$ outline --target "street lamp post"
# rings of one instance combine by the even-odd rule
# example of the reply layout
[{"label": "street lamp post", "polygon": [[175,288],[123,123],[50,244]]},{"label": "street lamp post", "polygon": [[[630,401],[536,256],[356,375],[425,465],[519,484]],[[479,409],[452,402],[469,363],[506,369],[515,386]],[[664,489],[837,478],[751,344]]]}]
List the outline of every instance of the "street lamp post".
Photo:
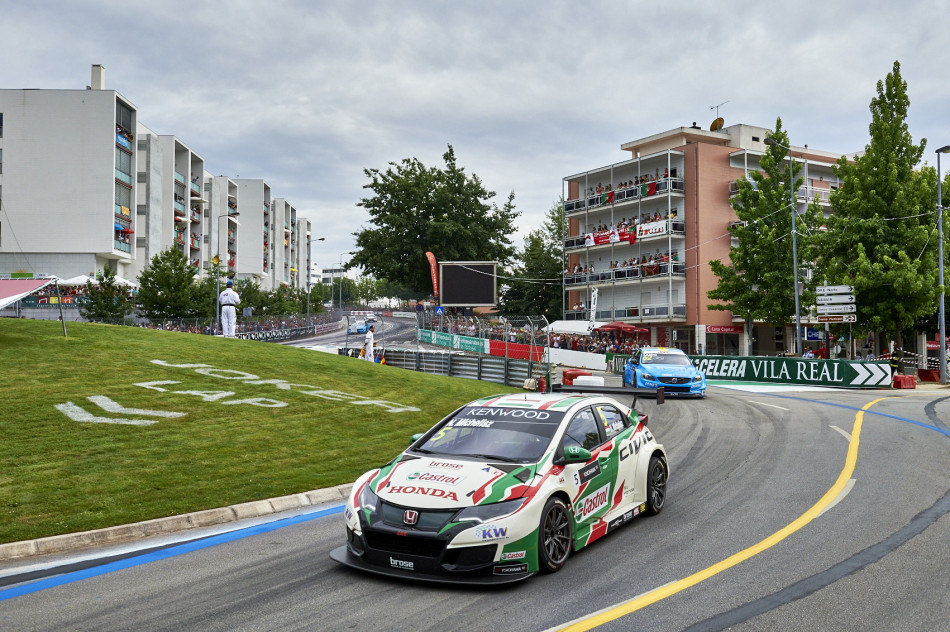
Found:
[{"label": "street lamp post", "polygon": [[940,368],[939,372],[941,384],[947,384],[947,353],[946,340],[944,274],[943,231],[943,214],[940,158],[941,154],[950,152],[950,145],[936,149],[937,161],[937,201],[938,223],[938,280],[940,287],[940,294],[938,318],[940,344],[939,358]]},{"label": "street lamp post", "polygon": [[[220,239],[221,233],[220,220],[223,216],[228,218],[228,227],[231,220],[239,215],[238,211],[233,213],[228,212],[217,216],[216,220],[218,225],[217,228],[217,251],[216,255],[218,260],[217,266],[216,285],[216,295],[215,299],[216,305],[216,329],[222,333],[221,325],[221,306],[218,297],[220,294],[220,278],[221,256]],[[235,225],[240,226],[238,221],[234,219]]]},{"label": "street lamp post", "polygon": [[789,173],[790,195],[792,222],[792,239],[794,274],[794,292],[795,314],[796,332],[795,330],[796,352],[798,356],[802,356],[801,324],[799,294],[798,288],[799,282],[799,271],[797,251],[797,208],[794,191],[794,178],[792,152],[791,148],[779,143],[772,138],[766,138],[764,142],[767,145],[773,145],[778,146],[788,151],[789,159]]},{"label": "street lamp post", "polygon": [[[309,268],[307,271],[307,282],[306,286],[307,292],[307,326],[310,327],[310,295],[312,287],[311,280],[312,272]],[[316,241],[325,241],[325,237],[321,237],[316,239]],[[312,252],[311,254],[311,261],[312,259]]]}]

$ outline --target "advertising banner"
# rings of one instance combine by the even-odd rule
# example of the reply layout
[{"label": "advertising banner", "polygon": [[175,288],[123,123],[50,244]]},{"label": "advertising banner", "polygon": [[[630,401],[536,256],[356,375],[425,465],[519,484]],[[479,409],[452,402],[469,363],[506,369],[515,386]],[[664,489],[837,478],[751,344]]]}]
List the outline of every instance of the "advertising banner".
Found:
[{"label": "advertising banner", "polygon": [[842,360],[830,360],[795,358],[763,357],[701,356],[696,358],[699,370],[709,379],[721,379],[751,382],[794,384],[857,388],[876,388],[889,387],[891,383],[891,371],[887,362],[862,362]]}]

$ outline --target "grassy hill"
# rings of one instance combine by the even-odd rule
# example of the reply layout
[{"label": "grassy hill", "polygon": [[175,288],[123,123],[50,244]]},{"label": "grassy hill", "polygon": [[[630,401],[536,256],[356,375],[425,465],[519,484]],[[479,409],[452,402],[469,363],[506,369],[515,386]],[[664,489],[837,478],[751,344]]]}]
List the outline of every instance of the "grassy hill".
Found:
[{"label": "grassy hill", "polygon": [[267,343],[96,324],[68,323],[66,338],[60,322],[0,319],[0,369],[4,390],[0,408],[0,543],[103,527],[293,493],[350,482],[367,469],[386,462],[407,445],[411,434],[423,431],[464,402],[489,394],[514,390],[496,384],[424,374],[313,351]]}]

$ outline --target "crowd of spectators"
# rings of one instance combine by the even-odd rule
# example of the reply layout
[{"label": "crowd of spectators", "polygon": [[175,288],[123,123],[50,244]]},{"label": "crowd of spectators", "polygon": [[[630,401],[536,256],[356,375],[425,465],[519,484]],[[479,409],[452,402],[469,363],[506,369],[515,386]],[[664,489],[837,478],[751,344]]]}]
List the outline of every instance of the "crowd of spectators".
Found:
[{"label": "crowd of spectators", "polygon": [[639,347],[648,345],[647,341],[639,341],[634,338],[619,338],[611,333],[599,333],[592,335],[564,334],[551,334],[549,338],[549,346],[554,348],[605,354],[610,353],[629,355]]},{"label": "crowd of spectators", "polygon": [[[657,248],[655,253],[645,254],[640,257],[630,257],[626,259],[609,261],[607,270],[620,270],[640,268],[644,277],[661,273],[661,264],[672,262],[676,263],[680,261],[678,251],[664,252]],[[572,267],[565,267],[564,275],[588,274],[596,272],[595,265],[592,263],[587,265],[576,264]]]},{"label": "crowd of spectators", "polygon": [[664,169],[662,176],[657,168],[653,174],[645,174],[635,177],[631,180],[620,182],[615,189],[609,182],[606,186],[600,183],[595,187],[589,187],[588,191],[588,195],[600,194],[623,190],[658,181],[670,178],[668,169]]},{"label": "crowd of spectators", "polygon": [[615,230],[629,229],[640,224],[644,224],[666,220],[678,220],[678,209],[674,208],[669,211],[660,212],[656,211],[652,214],[644,213],[637,217],[631,216],[631,218],[622,217],[620,221],[615,224],[601,224],[588,226],[588,233],[599,232],[607,232]]}]

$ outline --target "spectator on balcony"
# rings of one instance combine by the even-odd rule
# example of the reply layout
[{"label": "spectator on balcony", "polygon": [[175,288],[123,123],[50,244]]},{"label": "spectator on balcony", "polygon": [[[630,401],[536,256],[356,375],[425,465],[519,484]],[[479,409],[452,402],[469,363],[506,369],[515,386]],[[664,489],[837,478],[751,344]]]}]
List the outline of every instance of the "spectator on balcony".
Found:
[{"label": "spectator on balcony", "polygon": [[663,179],[668,179],[669,177],[669,172],[668,168],[665,168],[664,170]]},{"label": "spectator on balcony", "polygon": [[598,185],[596,188],[596,193],[599,194],[603,193],[603,187],[601,183],[598,183]]}]

